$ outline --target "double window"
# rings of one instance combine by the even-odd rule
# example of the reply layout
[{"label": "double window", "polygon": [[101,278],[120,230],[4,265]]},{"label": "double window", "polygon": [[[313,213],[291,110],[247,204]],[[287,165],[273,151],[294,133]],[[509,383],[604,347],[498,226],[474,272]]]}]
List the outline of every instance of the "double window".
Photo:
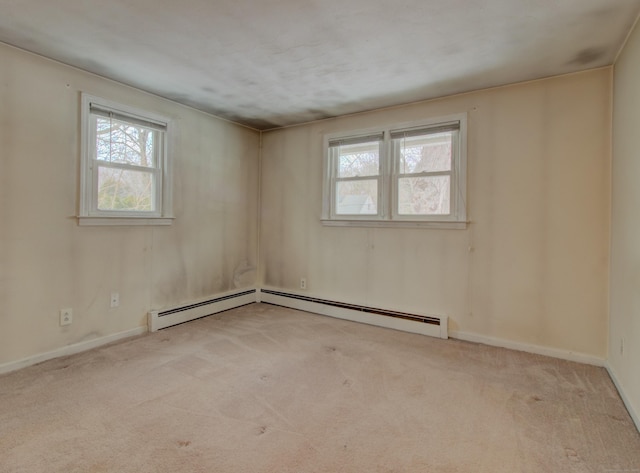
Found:
[{"label": "double window", "polygon": [[142,111],[87,95],[82,96],[82,137],[83,141],[81,177],[80,224],[170,224],[170,173],[167,152],[168,119]]},{"label": "double window", "polygon": [[388,127],[360,132],[353,132],[325,137],[326,152],[323,221],[327,224],[385,225],[432,226],[464,227],[466,220],[466,115],[458,115],[443,119]]}]

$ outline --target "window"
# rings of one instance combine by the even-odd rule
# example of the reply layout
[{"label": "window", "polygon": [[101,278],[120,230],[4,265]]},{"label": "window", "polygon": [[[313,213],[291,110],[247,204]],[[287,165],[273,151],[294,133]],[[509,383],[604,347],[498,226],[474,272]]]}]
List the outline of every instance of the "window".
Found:
[{"label": "window", "polygon": [[391,126],[373,130],[325,136],[326,153],[323,222],[331,225],[394,226],[399,225],[456,228],[466,228],[466,115],[458,115],[439,120]]},{"label": "window", "polygon": [[381,153],[383,134],[369,136],[355,137],[330,141],[329,143],[334,179],[332,204],[332,211],[337,216],[348,216],[355,217],[380,215],[379,193],[382,188]]},{"label": "window", "polygon": [[80,210],[80,225],[131,224],[171,224],[171,178],[167,150],[169,119],[84,94],[82,98],[82,156]]}]

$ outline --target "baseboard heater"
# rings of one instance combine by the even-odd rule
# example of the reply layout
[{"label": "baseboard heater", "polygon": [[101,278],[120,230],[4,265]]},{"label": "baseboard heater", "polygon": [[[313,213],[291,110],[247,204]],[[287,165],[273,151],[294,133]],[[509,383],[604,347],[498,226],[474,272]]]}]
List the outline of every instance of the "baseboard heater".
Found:
[{"label": "baseboard heater", "polygon": [[448,337],[447,316],[421,315],[364,306],[316,298],[294,293],[285,292],[268,289],[261,289],[258,297],[261,302],[297,309],[319,314],[408,332],[422,334],[447,339]]},{"label": "baseboard heater", "polygon": [[149,331],[154,332],[158,330],[228,310],[238,307],[256,302],[257,298],[257,289],[252,289],[225,293],[210,299],[168,309],[150,311],[148,315],[148,321]]}]

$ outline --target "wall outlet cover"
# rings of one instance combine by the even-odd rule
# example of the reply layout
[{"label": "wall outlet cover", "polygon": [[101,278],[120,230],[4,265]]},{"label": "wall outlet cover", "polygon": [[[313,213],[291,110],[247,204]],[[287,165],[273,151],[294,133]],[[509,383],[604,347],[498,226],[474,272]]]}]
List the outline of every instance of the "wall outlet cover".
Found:
[{"label": "wall outlet cover", "polygon": [[72,309],[70,308],[60,309],[60,326],[64,326],[69,325],[72,323],[73,317]]}]

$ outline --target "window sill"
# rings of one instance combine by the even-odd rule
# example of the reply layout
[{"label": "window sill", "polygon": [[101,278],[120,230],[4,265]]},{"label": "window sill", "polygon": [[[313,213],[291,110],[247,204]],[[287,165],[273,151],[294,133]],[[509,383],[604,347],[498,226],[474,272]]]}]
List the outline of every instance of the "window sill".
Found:
[{"label": "window sill", "polygon": [[81,226],[167,226],[173,224],[174,217],[100,217],[78,216],[78,225]]},{"label": "window sill", "polygon": [[325,226],[348,227],[363,227],[386,228],[419,228],[442,229],[451,229],[462,230],[466,229],[469,222],[465,221],[421,221],[399,220],[348,220],[326,219],[321,219],[322,224]]}]

